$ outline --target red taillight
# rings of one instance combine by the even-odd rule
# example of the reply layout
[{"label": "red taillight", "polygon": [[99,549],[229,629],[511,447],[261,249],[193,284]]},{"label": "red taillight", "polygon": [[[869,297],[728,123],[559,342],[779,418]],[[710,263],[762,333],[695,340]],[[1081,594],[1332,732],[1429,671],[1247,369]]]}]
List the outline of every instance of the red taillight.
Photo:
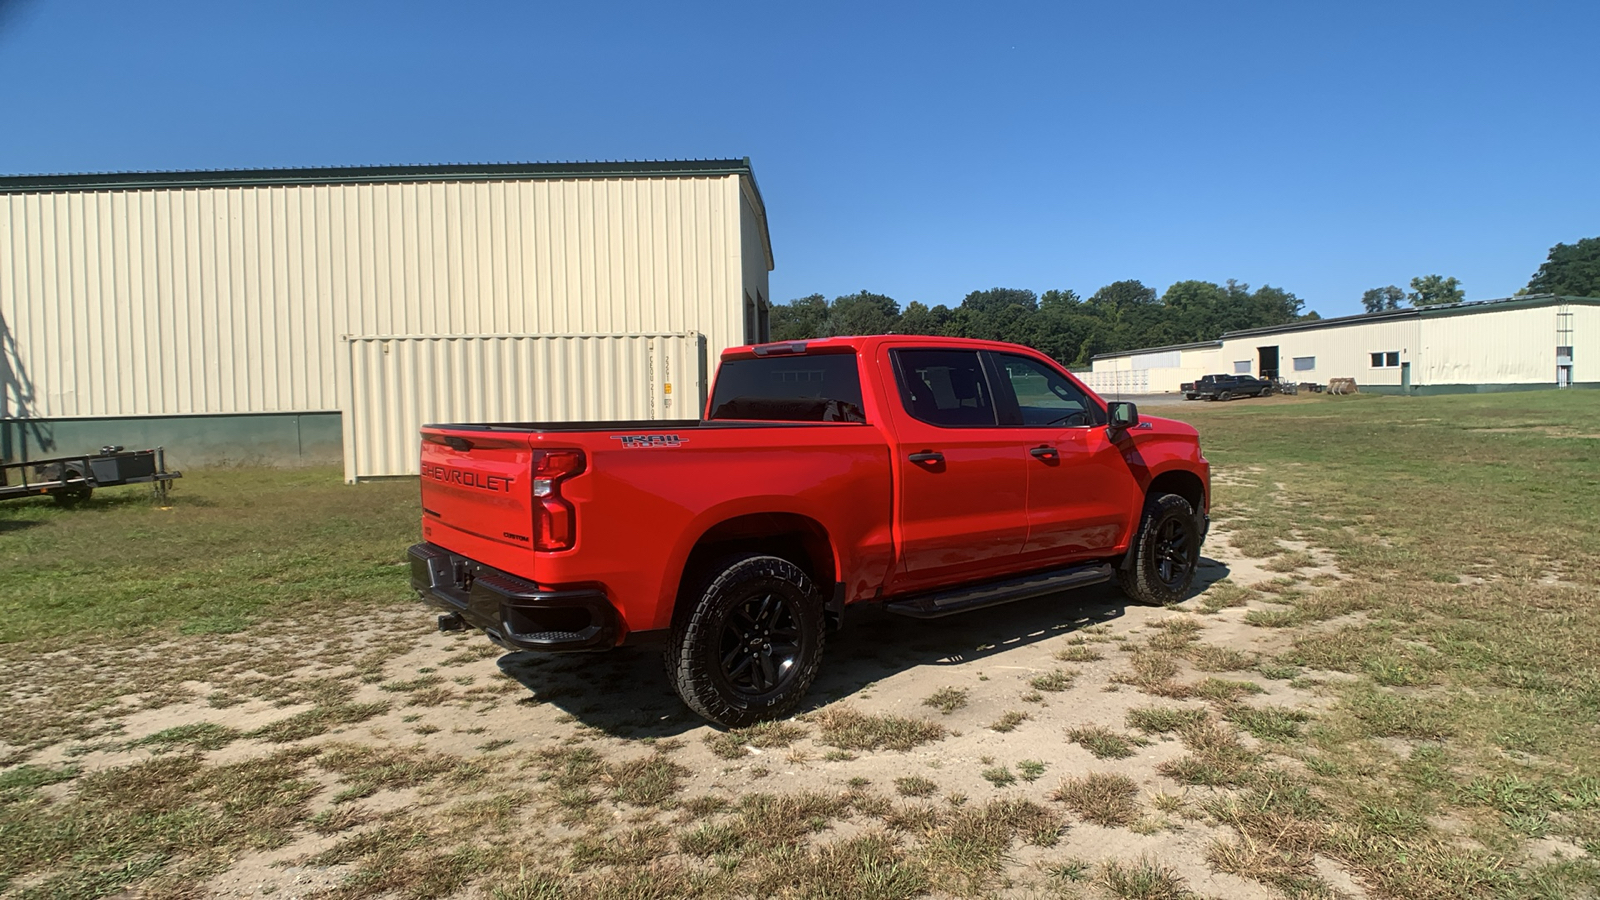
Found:
[{"label": "red taillight", "polygon": [[571,549],[575,541],[575,511],[571,503],[561,497],[560,486],[562,481],[583,471],[585,464],[583,452],[576,450],[534,450],[532,463],[533,483],[535,548],[541,551],[559,551]]}]

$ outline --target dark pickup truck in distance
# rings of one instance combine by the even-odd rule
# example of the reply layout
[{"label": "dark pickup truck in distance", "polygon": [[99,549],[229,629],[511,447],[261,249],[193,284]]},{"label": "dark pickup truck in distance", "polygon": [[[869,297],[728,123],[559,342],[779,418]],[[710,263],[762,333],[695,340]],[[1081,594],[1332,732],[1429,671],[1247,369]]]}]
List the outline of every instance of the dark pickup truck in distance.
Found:
[{"label": "dark pickup truck in distance", "polygon": [[1209,521],[1209,469],[1192,426],[1140,415],[1132,403],[1106,403],[1049,358],[1024,346],[962,339],[875,335],[738,347],[724,352],[703,419],[672,421],[430,425],[421,429],[422,542],[409,549],[411,583],[424,599],[442,609],[441,628],[478,627],[503,648],[541,651],[599,651],[626,644],[663,644],[667,678],[688,706],[713,721],[733,728],[791,711],[816,677],[826,633],[841,628],[847,608],[870,603],[916,619],[943,616],[1114,579],[1134,602],[1157,604],[1182,600],[1191,586]]},{"label": "dark pickup truck in distance", "polygon": [[1237,397],[1260,396],[1268,396],[1272,390],[1272,383],[1249,375],[1216,374],[1203,376],[1198,382],[1184,383],[1179,387],[1187,401],[1199,399],[1227,401]]}]

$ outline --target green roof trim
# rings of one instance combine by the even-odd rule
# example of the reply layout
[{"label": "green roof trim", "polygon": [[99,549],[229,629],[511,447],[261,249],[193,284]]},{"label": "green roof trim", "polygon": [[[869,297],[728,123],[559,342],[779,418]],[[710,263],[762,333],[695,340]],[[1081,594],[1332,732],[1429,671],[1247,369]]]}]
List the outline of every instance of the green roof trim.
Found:
[{"label": "green roof trim", "polygon": [[1211,348],[1218,348],[1222,346],[1221,340],[1213,340],[1138,349],[1097,354],[1091,357],[1091,361],[1096,360],[1117,358],[1174,351]]},{"label": "green roof trim", "polygon": [[1540,294],[1391,310],[1325,319],[1302,321],[1281,325],[1225,332],[1222,336],[1223,340],[1370,323],[1398,319],[1463,315],[1556,305],[1600,305],[1600,299],[1594,298]]},{"label": "green roof trim", "polygon": [[738,175],[754,179],[749,158],[734,160],[630,161],[357,166],[22,175],[0,176],[0,193],[122,190],[126,189],[357,184],[390,182],[591,179],[643,177],[682,177]]},{"label": "green roof trim", "polygon": [[238,187],[338,185],[420,182],[650,178],[679,178],[739,176],[748,189],[758,218],[769,270],[775,267],[765,207],[748,157],[737,159],[460,164],[355,166],[19,175],[0,176],[0,194]]},{"label": "green roof trim", "polygon": [[1534,294],[1487,301],[1473,301],[1416,308],[1419,315],[1426,318],[1463,315],[1482,312],[1530,308],[1554,305],[1600,305],[1600,298],[1566,296],[1546,294]]}]

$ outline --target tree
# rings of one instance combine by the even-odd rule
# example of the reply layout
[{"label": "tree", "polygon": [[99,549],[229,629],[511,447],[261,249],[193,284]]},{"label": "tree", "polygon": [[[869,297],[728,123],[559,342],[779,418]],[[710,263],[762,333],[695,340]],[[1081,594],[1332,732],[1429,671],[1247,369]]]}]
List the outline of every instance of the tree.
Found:
[{"label": "tree", "polygon": [[889,297],[862,290],[855,294],[835,298],[827,318],[827,335],[864,335],[883,334],[896,330],[900,313],[898,302]]},{"label": "tree", "polygon": [[1249,296],[1252,311],[1259,326],[1247,326],[1254,327],[1286,324],[1300,319],[1304,302],[1290,292],[1264,284]]},{"label": "tree", "polygon": [[815,294],[772,305],[770,313],[770,336],[773,341],[804,340],[824,336],[829,307],[826,298],[820,294]]},{"label": "tree", "polygon": [[971,292],[962,300],[961,307],[983,315],[995,314],[1014,306],[1019,306],[1031,312],[1038,308],[1038,297],[1032,290],[1001,288],[997,287],[988,290]]},{"label": "tree", "polygon": [[944,329],[951,316],[951,310],[943,304],[931,308],[918,301],[910,301],[900,316],[897,331],[904,334],[921,335],[939,335],[944,333]]},{"label": "tree", "polygon": [[1039,297],[1039,310],[1057,309],[1062,310],[1076,310],[1082,307],[1083,301],[1081,297],[1070,289],[1065,290],[1053,289],[1046,292]]},{"label": "tree", "polygon": [[1546,260],[1528,283],[1525,293],[1541,293],[1587,297],[1600,297],[1600,237],[1582,238],[1572,245],[1559,243],[1552,247]]},{"label": "tree", "polygon": [[1157,293],[1152,289],[1147,287],[1137,280],[1125,280],[1112,283],[1101,288],[1090,298],[1089,303],[1100,308],[1119,311],[1137,306],[1155,304],[1157,300]]},{"label": "tree", "polygon": [[1454,277],[1445,278],[1435,274],[1414,278],[1410,282],[1413,291],[1407,296],[1414,308],[1461,302],[1464,298],[1464,291],[1460,289],[1460,281]]},{"label": "tree", "polygon": [[1362,301],[1365,311],[1369,313],[1398,309],[1401,302],[1406,299],[1406,293],[1396,285],[1389,285],[1384,287],[1367,290],[1362,297]]}]

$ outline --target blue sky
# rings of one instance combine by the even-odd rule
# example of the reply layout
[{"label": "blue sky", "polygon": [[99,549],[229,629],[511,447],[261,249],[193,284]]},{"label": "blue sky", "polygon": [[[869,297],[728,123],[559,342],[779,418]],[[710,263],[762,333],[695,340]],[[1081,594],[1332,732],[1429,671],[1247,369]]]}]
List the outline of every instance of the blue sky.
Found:
[{"label": "blue sky", "polygon": [[1430,273],[1459,276],[1470,300],[1509,295],[1524,285],[1554,243],[1600,234],[1600,74],[1592,60],[1600,3],[1457,3],[618,4],[59,3],[0,1],[0,173],[444,162],[751,157],[768,207],[775,252],[774,299],[872,289],[902,301],[956,304],[967,291],[997,286],[1091,291],[1113,280],[1136,277],[1159,290],[1182,278],[1268,283],[1293,291],[1324,316],[1357,312],[1362,290]]}]

